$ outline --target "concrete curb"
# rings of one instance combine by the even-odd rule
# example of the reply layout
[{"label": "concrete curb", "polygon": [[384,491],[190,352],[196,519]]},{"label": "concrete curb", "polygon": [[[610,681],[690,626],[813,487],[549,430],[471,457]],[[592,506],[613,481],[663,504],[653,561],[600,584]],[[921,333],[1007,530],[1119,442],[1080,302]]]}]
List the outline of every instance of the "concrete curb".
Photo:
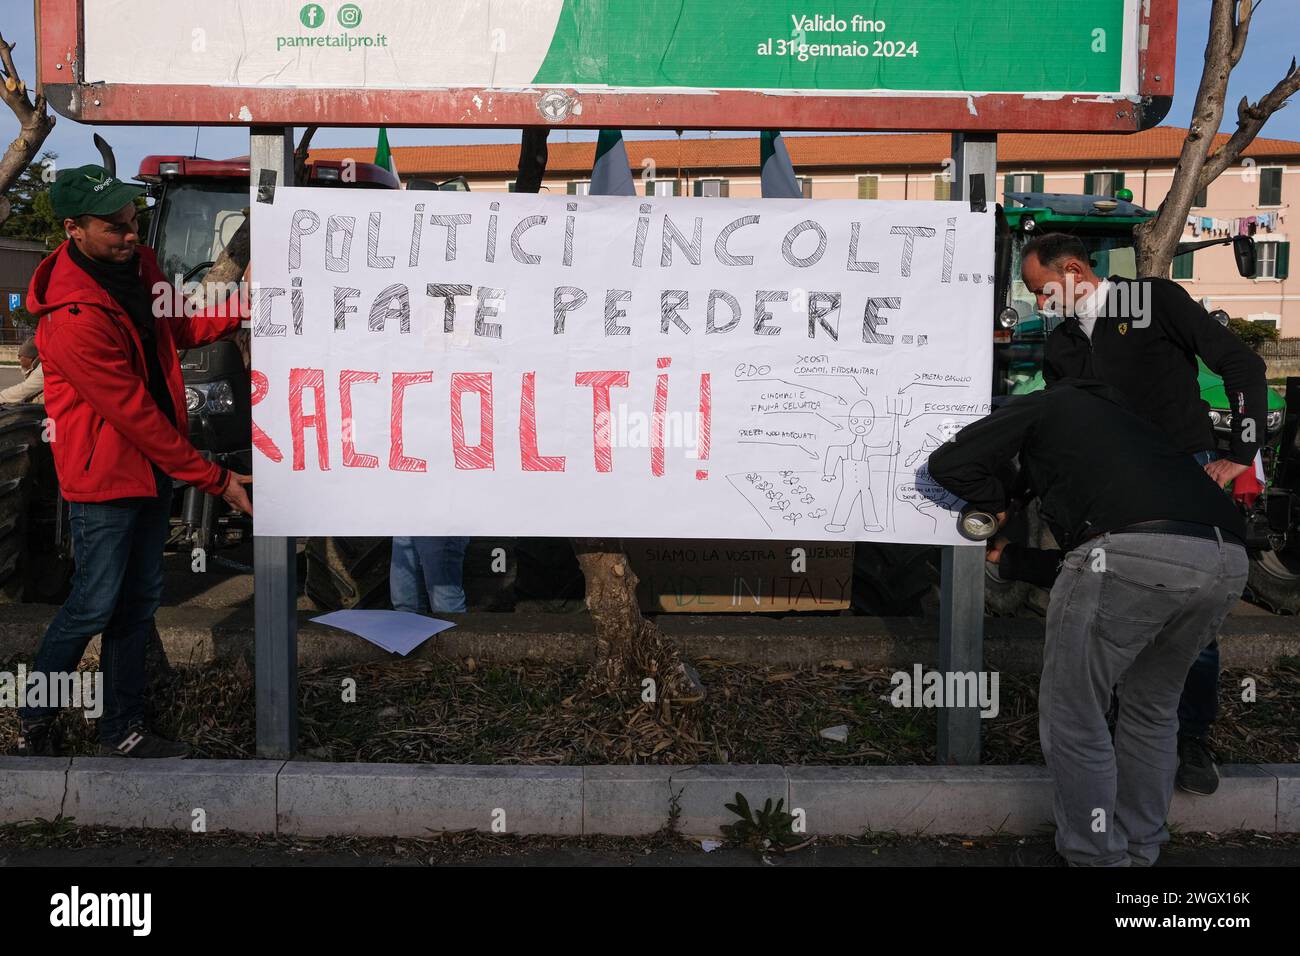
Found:
[{"label": "concrete curb", "polygon": [[68,774],[64,813],[82,825],[193,830],[201,824],[201,832],[226,831],[249,833],[276,833],[277,778],[286,763],[282,761],[246,760],[148,760],[123,768],[123,758],[73,758]]},{"label": "concrete curb", "polygon": [[580,835],[582,831],[583,770],[577,767],[306,763],[288,763],[280,773],[277,818],[280,832],[308,836],[347,835],[427,838],[432,831],[469,829],[526,834]]},{"label": "concrete curb", "polygon": [[[838,615],[799,617],[707,615],[659,615],[655,621],[689,658],[713,658],[779,666],[813,665],[828,660],[846,660],[861,666],[910,668],[915,662],[933,666],[938,660],[938,621],[916,618],[879,618]],[[479,659],[505,662],[523,660],[576,663],[592,659],[595,635],[588,614],[569,614],[476,612],[450,616],[458,626],[421,645],[410,657],[425,659]],[[241,656],[251,660],[255,644],[251,608],[220,610],[191,607],[172,607],[159,610],[156,623],[171,662],[184,666]],[[1222,665],[1233,668],[1266,668],[1283,656],[1300,656],[1300,616],[1282,617],[1244,613],[1227,618],[1221,636]],[[1043,620],[990,618],[985,621],[984,655],[987,667],[1014,673],[1036,673],[1041,669],[1044,628]],[[350,633],[308,622],[314,612],[299,612],[298,657],[300,666],[335,665],[397,659],[390,654]],[[57,608],[41,605],[7,605],[0,621],[0,660],[31,656]]]},{"label": "concrete curb", "polygon": [[[619,766],[568,767],[318,763],[305,761],[128,761],[117,758],[0,758],[0,825],[65,815],[85,825],[194,830],[195,809],[202,809],[207,831],[422,838],[444,829],[571,836],[587,834],[648,835],[664,827],[676,800],[679,831],[688,837],[717,837],[733,816],[723,808],[741,791],[754,809],[781,798],[790,812],[801,811],[809,834],[860,835],[865,831],[986,836],[993,833],[1033,835],[1050,826],[1052,795],[1046,768],[1030,766],[941,767]],[[1171,827],[1200,832],[1300,832],[1300,764],[1224,765],[1220,790],[1209,798],[1176,793],[1169,817]]]},{"label": "concrete curb", "polygon": [[753,809],[762,808],[766,800],[784,800],[789,809],[789,789],[785,768],[774,765],[735,765],[657,766],[592,766],[584,768],[584,834],[633,836],[653,833],[665,826],[676,800],[679,830],[686,835],[719,836],[722,825],[737,819],[724,805],[733,802],[737,792],[743,793]]}]

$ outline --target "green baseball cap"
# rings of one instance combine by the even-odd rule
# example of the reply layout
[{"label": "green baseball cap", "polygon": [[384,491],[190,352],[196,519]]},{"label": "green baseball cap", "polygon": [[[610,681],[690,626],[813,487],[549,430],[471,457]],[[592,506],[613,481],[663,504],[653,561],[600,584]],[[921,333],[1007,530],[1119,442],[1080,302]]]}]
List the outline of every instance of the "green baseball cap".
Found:
[{"label": "green baseball cap", "polygon": [[83,215],[109,216],[115,213],[144,193],[143,187],[128,184],[109,174],[104,167],[92,164],[58,172],[50,193],[53,213],[59,221]]}]

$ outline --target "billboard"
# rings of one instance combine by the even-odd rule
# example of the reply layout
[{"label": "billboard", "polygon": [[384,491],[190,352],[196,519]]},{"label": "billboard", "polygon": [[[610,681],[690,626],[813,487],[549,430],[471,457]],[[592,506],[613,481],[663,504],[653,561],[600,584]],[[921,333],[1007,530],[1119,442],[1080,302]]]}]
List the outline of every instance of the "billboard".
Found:
[{"label": "billboard", "polygon": [[1172,94],[1175,0],[986,0],[878,0],[868,5],[844,0],[754,0],[743,8],[717,0],[446,0],[432,5],[396,0],[264,0],[256,4],[212,3],[207,0],[41,0],[39,78],[58,112],[88,122],[468,126],[565,124],[570,126],[827,129],[1065,129],[1131,131],[1159,122]]}]

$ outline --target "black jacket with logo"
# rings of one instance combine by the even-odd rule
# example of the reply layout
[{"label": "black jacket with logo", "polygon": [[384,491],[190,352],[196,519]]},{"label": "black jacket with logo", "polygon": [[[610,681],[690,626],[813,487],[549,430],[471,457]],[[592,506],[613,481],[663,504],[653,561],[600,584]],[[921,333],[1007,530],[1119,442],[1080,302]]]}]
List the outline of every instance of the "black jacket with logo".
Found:
[{"label": "black jacket with logo", "polygon": [[[1214,449],[1215,443],[1208,405],[1199,396],[1197,356],[1224,381],[1232,416],[1231,461],[1249,465],[1267,434],[1266,363],[1239,338],[1218,323],[1175,282],[1159,278],[1131,280],[1111,276],[1115,294],[1102,303],[1090,340],[1074,317],[1068,318],[1049,335],[1045,348],[1043,373],[1047,384],[1069,378],[1103,381],[1121,390],[1134,410],[1163,430],[1178,449],[1187,454]],[[1254,441],[1244,440],[1246,421],[1254,421]]]},{"label": "black jacket with logo", "polygon": [[[1133,413],[1118,390],[1101,382],[1065,380],[1040,392],[1017,398],[961,430],[956,437],[930,455],[928,467],[932,480],[976,507],[994,514],[1006,510],[1014,490],[1007,485],[1006,466],[1019,455],[1021,479],[1040,500],[1041,514],[1064,550],[1071,550],[1089,537],[1146,521],[1175,520],[1215,526],[1241,540],[1245,535],[1244,521],[1234,503],[1184,450],[1175,447],[1158,428]],[[1003,576],[1051,586],[1062,552],[1009,546],[1004,551],[998,568]]]}]

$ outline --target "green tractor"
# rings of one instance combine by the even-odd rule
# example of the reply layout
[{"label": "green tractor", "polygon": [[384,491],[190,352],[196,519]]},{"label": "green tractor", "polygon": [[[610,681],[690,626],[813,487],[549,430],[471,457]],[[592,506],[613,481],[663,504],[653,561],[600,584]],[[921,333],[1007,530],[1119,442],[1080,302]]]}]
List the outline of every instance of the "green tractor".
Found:
[{"label": "green tractor", "polygon": [[[1155,214],[1132,203],[1129,190],[1120,190],[1116,197],[1035,193],[1008,193],[998,248],[1000,282],[994,333],[994,403],[1043,388],[1042,361],[1047,336],[1061,319],[1037,312],[1035,298],[1020,280],[1021,251],[1026,242],[1042,232],[1067,232],[1080,238],[1089,250],[1097,274],[1136,277],[1136,259],[1132,241],[1132,229]],[[1270,388],[1263,456],[1266,487],[1247,516],[1252,539],[1260,547],[1252,552],[1248,596],[1277,613],[1300,613],[1300,500],[1289,491],[1300,478],[1300,457],[1295,432],[1300,415],[1287,415],[1288,403],[1300,400],[1300,386],[1285,398]],[[1198,379],[1220,452],[1229,449],[1231,417],[1223,380],[1201,363]],[[991,613],[1014,614],[1026,606],[1044,608],[1046,597],[1028,585],[1003,581],[988,567],[987,603]],[[1253,239],[1238,237],[1180,244],[1178,254],[1213,245],[1231,244],[1239,273],[1248,278],[1256,271]],[[1019,533],[1041,542],[1050,535],[1030,510]],[[1217,310],[1210,314],[1226,324],[1227,314]]]}]

